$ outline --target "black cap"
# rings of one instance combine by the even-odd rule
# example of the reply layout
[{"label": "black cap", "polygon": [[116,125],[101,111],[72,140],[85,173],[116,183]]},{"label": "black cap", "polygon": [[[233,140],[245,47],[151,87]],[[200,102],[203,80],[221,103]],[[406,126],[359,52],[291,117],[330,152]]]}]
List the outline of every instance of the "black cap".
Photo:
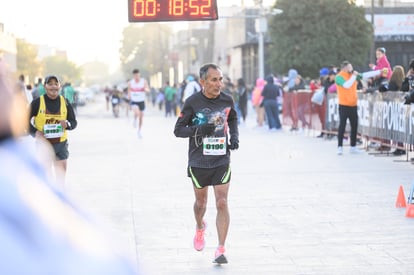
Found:
[{"label": "black cap", "polygon": [[46,77],[44,82],[45,86],[51,79],[54,79],[60,84],[59,78],[55,75],[50,75]]}]

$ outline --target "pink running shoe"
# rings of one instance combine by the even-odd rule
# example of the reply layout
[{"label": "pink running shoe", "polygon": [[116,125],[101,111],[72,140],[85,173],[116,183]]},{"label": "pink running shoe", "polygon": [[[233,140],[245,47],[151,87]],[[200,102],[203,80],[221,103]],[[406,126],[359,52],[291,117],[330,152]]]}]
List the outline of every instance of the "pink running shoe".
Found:
[{"label": "pink running shoe", "polygon": [[194,246],[195,250],[200,251],[204,249],[205,243],[204,235],[206,227],[206,223],[203,221],[203,228],[201,229],[196,228],[196,234],[195,234],[193,242],[194,242]]},{"label": "pink running shoe", "polygon": [[225,249],[224,246],[219,246],[215,252],[215,258],[213,262],[213,263],[222,264],[227,264],[228,262],[228,261],[224,254],[225,253]]}]

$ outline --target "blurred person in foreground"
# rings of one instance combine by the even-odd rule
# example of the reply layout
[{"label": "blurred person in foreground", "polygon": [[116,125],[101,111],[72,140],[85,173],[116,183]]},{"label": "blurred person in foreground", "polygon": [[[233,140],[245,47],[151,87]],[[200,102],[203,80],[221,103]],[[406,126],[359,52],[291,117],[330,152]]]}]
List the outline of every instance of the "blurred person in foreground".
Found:
[{"label": "blurred person in foreground", "polygon": [[61,85],[58,77],[54,75],[50,75],[45,78],[44,85],[47,93],[32,101],[30,108],[29,119],[30,117],[30,133],[36,140],[39,145],[46,142],[52,146],[55,155],[54,160],[49,161],[46,159],[44,160],[51,169],[53,167],[57,182],[63,190],[67,166],[67,160],[69,156],[67,136],[67,130],[72,130],[76,128],[77,122],[73,108],[69,102],[61,95],[59,95]]},{"label": "blurred person in foreground", "polygon": [[129,259],[115,252],[118,248],[114,244],[110,244],[107,237],[80,209],[73,204],[67,196],[55,188],[32,146],[20,139],[27,127],[27,119],[28,115],[25,98],[14,91],[14,82],[6,71],[5,66],[0,59],[0,212],[0,274],[20,274],[41,275],[48,274],[71,275],[108,275],[116,274],[121,275],[138,274]]},{"label": "blurred person in foreground", "polygon": [[227,200],[231,176],[230,159],[230,150],[237,150],[239,146],[239,140],[237,115],[232,97],[221,91],[224,87],[222,70],[214,63],[204,64],[200,69],[200,82],[203,88],[201,92],[195,93],[186,100],[174,129],[175,136],[189,139],[187,174],[192,180],[195,199],[193,209],[196,222],[196,231],[193,241],[195,250],[200,251],[206,246],[204,237],[206,226],[204,216],[206,211],[209,186],[214,188],[215,199],[217,212],[216,219],[216,224],[218,236],[218,243],[213,262],[220,264],[228,263],[225,254],[225,246],[230,220]]}]

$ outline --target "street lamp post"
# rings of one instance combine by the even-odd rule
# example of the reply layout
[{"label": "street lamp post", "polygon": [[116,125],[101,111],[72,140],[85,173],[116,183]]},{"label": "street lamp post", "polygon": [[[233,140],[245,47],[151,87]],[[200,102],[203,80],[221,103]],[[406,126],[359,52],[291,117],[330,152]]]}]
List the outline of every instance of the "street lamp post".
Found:
[{"label": "street lamp post", "polygon": [[[265,79],[264,78],[264,36],[267,31],[268,28],[266,14],[262,7],[260,13],[260,17],[256,19],[255,24],[256,31],[258,34],[258,62],[259,78]],[[283,11],[279,9],[274,9],[269,13],[272,15],[276,15],[282,13]]]},{"label": "street lamp post", "polygon": [[258,34],[258,60],[259,74],[259,78],[265,79],[264,78],[264,35],[267,31],[267,21],[265,17],[261,17],[257,19],[256,20],[256,31]]}]

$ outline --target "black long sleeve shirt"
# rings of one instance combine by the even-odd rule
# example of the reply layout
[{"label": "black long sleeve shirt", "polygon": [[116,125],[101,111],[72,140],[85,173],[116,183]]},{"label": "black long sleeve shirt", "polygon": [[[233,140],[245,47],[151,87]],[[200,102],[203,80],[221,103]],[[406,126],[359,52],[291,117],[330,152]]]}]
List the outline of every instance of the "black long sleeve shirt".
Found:
[{"label": "black long sleeve shirt", "polygon": [[412,74],[411,74],[407,76],[404,80],[402,84],[401,91],[407,92],[413,89],[414,89],[414,75]]},{"label": "black long sleeve shirt", "polygon": [[230,134],[230,141],[234,142],[239,140],[237,117],[233,100],[229,95],[222,93],[216,98],[212,99],[206,97],[203,92],[199,92],[192,95],[186,100],[180,115],[175,125],[174,132],[175,136],[185,138],[189,138],[188,165],[192,167],[207,168],[213,168],[230,163],[230,150],[227,148],[225,155],[207,155],[203,154],[203,137],[198,134],[198,127],[203,124],[208,123],[214,123],[216,127],[213,137],[225,137],[227,145]]},{"label": "black long sleeve shirt", "polygon": [[277,98],[280,94],[280,87],[272,83],[270,84],[266,84],[264,87],[261,95],[262,95],[264,100],[276,100]]},{"label": "black long sleeve shirt", "polygon": [[[44,96],[46,108],[50,113],[59,113],[60,109],[60,96],[55,99],[51,99],[45,94]],[[65,99],[67,111],[67,116],[66,120],[70,121],[69,122],[68,127],[66,130],[72,130],[76,128],[77,124],[77,122],[75,114],[73,108],[69,102]],[[40,106],[40,97],[33,100],[30,105],[30,117],[29,115],[30,120],[38,114]],[[35,134],[37,130],[32,123],[29,123],[30,127],[29,131],[32,136],[35,136]]]}]

